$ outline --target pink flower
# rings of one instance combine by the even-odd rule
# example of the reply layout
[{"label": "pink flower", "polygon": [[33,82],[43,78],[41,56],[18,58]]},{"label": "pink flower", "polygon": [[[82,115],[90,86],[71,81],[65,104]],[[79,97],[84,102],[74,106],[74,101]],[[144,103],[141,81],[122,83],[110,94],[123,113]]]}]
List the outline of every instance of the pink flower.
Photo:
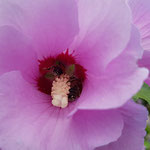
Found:
[{"label": "pink flower", "polygon": [[148,73],[145,68],[139,68],[136,63],[142,54],[142,49],[140,45],[140,37],[138,31],[132,23],[130,10],[125,1],[119,0],[84,0],[80,1],[70,0],[38,0],[34,1],[26,0],[0,0],[0,7],[0,82],[0,146],[2,150],[91,150],[95,149],[106,150],[121,150],[140,150],[143,148],[143,138],[145,134],[144,130],[146,122],[147,111],[142,107],[132,102],[128,101],[140,88],[147,77]]},{"label": "pink flower", "polygon": [[[147,67],[150,71],[150,1],[148,0],[142,0],[144,1],[136,0],[129,0],[129,4],[131,8],[133,16],[133,21],[136,26],[139,30],[141,37],[141,44],[144,50],[145,50],[141,60],[139,61],[139,65],[145,67]],[[150,85],[150,74],[149,77],[146,81],[146,83]]]}]

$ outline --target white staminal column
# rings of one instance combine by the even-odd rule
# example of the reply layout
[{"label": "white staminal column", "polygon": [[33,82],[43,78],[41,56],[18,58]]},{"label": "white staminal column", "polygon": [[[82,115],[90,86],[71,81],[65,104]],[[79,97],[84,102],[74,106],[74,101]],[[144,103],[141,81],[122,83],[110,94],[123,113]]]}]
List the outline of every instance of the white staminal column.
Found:
[{"label": "white staminal column", "polygon": [[61,75],[60,77],[56,77],[52,84],[51,94],[52,98],[52,102],[53,106],[64,108],[66,108],[68,105],[68,97],[70,86],[70,82],[68,82],[69,80],[69,76],[65,74]]}]

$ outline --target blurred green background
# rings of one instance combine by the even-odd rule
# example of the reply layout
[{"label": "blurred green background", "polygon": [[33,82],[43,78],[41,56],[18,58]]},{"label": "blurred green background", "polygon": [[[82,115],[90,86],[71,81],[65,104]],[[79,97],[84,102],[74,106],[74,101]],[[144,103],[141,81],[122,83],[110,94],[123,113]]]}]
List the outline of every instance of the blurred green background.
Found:
[{"label": "blurred green background", "polygon": [[141,89],[137,94],[133,96],[134,101],[138,103],[139,104],[143,105],[147,108],[148,112],[149,113],[147,122],[146,133],[147,133],[145,137],[145,144],[146,150],[150,150],[150,86],[145,83],[144,83]]},{"label": "blurred green background", "polygon": [[145,101],[143,101],[144,104],[147,108],[149,112],[149,116],[148,117],[146,130],[147,134],[145,137],[145,144],[146,150],[150,150],[150,105]]},{"label": "blurred green background", "polygon": [[148,102],[144,100],[137,100],[136,102],[145,106],[147,109],[149,113],[147,122],[146,133],[145,140],[144,145],[145,143],[146,150],[150,150],[150,106]]}]

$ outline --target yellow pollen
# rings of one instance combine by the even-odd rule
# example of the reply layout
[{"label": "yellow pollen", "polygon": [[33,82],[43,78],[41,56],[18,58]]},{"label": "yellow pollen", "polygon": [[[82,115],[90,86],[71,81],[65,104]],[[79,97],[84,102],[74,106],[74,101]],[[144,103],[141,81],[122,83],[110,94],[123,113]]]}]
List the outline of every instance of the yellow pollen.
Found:
[{"label": "yellow pollen", "polygon": [[68,105],[68,97],[70,86],[70,82],[68,82],[69,80],[69,76],[65,74],[61,75],[60,77],[56,77],[52,84],[51,97],[52,95],[52,102],[53,106],[64,108],[66,108]]}]

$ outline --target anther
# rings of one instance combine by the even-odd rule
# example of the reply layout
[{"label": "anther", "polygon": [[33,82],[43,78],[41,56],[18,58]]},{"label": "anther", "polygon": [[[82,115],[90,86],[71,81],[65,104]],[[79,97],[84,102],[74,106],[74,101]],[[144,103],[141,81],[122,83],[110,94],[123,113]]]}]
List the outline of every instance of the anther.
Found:
[{"label": "anther", "polygon": [[52,84],[51,94],[52,98],[52,104],[57,107],[66,108],[68,105],[68,96],[70,87],[69,76],[67,74],[63,74],[59,77],[56,77]]}]

